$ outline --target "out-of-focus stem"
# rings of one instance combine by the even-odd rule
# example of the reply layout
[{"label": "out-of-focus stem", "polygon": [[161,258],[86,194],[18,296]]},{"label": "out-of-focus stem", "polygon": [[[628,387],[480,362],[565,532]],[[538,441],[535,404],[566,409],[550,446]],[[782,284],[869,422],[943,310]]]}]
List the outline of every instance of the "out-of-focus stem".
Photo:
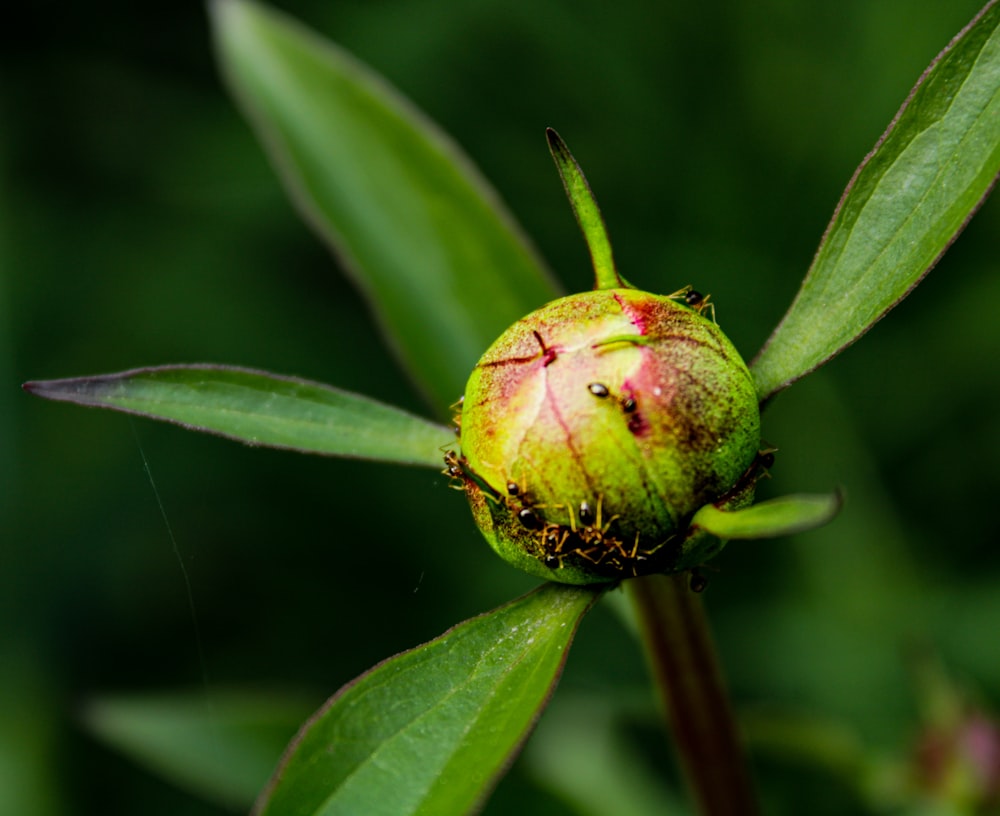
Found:
[{"label": "out-of-focus stem", "polygon": [[700,596],[690,590],[686,573],[672,576],[654,575],[626,581],[625,588],[636,611],[649,663],[666,716],[673,732],[678,755],[700,814],[704,816],[753,816],[759,812],[744,752],[722,676]]}]

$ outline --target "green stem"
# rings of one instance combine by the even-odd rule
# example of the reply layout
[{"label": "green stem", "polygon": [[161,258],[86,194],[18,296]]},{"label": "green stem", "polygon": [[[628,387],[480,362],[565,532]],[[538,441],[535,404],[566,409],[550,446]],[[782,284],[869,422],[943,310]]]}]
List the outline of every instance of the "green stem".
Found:
[{"label": "green stem", "polygon": [[631,288],[630,284],[619,274],[615,265],[607,230],[595,198],[579,165],[565,143],[555,130],[549,127],[546,131],[549,148],[563,183],[572,209],[586,241],[595,273],[595,289]]},{"label": "green stem", "polygon": [[700,596],[690,590],[687,573],[672,576],[652,575],[627,581],[624,585],[637,614],[647,655],[663,707],[673,731],[676,747],[693,796],[701,816],[752,816],[759,812],[744,753],[722,676]]}]

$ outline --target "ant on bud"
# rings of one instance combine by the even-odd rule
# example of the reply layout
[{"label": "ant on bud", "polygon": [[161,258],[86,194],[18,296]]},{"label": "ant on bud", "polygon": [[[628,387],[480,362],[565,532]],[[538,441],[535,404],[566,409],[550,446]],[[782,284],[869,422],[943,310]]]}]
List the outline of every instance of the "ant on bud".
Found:
[{"label": "ant on bud", "polygon": [[699,291],[694,289],[690,284],[686,286],[667,296],[668,298],[681,301],[701,315],[707,312],[707,316],[713,323],[717,323],[714,303],[710,301],[711,294],[703,294]]}]

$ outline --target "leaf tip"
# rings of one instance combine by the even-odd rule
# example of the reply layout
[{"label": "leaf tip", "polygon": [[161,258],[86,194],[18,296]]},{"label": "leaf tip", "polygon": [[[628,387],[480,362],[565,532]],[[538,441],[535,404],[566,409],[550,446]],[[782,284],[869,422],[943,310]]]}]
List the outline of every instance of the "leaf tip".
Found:
[{"label": "leaf tip", "polygon": [[595,273],[595,289],[632,288],[618,272],[614,262],[609,237],[595,197],[579,164],[565,142],[553,128],[546,127],[546,136],[550,153],[555,163],[572,210],[585,239]]},{"label": "leaf tip", "polygon": [[57,401],[71,402],[83,405],[94,405],[99,404],[102,398],[107,395],[111,385],[112,376],[104,376],[28,381],[22,384],[22,390],[37,397]]},{"label": "leaf tip", "polygon": [[43,398],[54,399],[59,399],[61,394],[63,394],[65,389],[60,387],[60,383],[66,382],[59,380],[34,380],[22,383],[21,387],[24,392]]},{"label": "leaf tip", "polygon": [[550,127],[546,127],[545,132],[548,145],[550,151],[557,160],[565,158],[570,154],[565,142],[554,128]]}]

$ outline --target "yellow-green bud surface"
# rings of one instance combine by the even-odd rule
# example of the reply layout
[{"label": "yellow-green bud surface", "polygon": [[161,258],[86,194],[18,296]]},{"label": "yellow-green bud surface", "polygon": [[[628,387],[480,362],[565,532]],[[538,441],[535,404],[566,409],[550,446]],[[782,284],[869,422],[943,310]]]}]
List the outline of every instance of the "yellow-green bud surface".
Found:
[{"label": "yellow-green bud surface", "polygon": [[597,290],[556,300],[516,322],[485,352],[468,381],[460,418],[460,454],[450,454],[449,471],[462,482],[478,525],[493,548],[507,561],[534,575],[562,582],[582,584],[692,568],[718,552],[723,542],[702,532],[688,534],[691,515],[708,502],[730,510],[751,502],[760,440],[758,398],[750,373],[736,349],[712,320],[677,299],[622,288]]}]

